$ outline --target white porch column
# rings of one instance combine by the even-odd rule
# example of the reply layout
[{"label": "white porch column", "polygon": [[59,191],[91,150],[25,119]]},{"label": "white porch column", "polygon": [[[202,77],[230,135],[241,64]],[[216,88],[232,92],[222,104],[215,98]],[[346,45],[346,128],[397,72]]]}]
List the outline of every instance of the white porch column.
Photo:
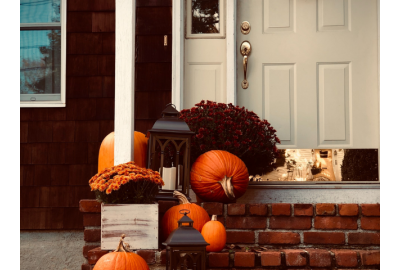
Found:
[{"label": "white porch column", "polygon": [[183,77],[184,69],[184,33],[185,29],[184,24],[184,4],[183,0],[173,0],[172,13],[172,65],[172,103],[177,107],[175,108],[179,111],[183,109],[183,95],[184,75]]},{"label": "white porch column", "polygon": [[135,32],[136,0],[116,0],[116,32],[115,77],[115,114],[114,122],[115,128],[114,157],[114,164],[116,165],[133,160],[133,144],[134,122],[134,96],[135,92],[134,88],[135,66]]},{"label": "white porch column", "polygon": [[226,70],[227,103],[231,103],[236,105],[236,45],[236,35],[235,31],[236,23],[236,0],[227,0],[226,25],[226,40],[227,72]]}]

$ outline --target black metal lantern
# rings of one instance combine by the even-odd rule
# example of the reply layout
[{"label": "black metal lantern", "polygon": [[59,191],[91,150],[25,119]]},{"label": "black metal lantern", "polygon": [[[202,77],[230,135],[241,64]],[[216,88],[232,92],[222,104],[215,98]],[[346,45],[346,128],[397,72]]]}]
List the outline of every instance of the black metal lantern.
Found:
[{"label": "black metal lantern", "polygon": [[164,181],[165,185],[160,192],[168,193],[172,196],[172,191],[177,190],[189,197],[190,162],[190,152],[191,138],[195,133],[191,131],[185,121],[179,118],[180,113],[178,112],[173,104],[168,104],[164,110],[163,110],[161,118],[157,120],[153,126],[149,131],[150,135],[148,147],[148,156],[147,167],[155,171],[159,171]]},{"label": "black metal lantern", "polygon": [[204,239],[200,232],[193,228],[193,221],[186,215],[191,212],[185,208],[179,211],[184,215],[178,222],[178,228],[174,230],[163,244],[166,245],[166,270],[182,270],[184,269],[205,270],[206,258],[206,246],[209,245]]}]

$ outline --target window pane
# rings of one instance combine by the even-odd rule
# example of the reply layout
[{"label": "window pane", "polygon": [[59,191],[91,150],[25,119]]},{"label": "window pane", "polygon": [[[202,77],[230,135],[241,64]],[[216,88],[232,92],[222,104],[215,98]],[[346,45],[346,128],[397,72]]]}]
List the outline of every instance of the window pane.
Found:
[{"label": "window pane", "polygon": [[60,94],[61,86],[60,80],[61,70],[61,30],[25,30],[20,32],[20,94]]},{"label": "window pane", "polygon": [[252,180],[261,181],[319,181],[379,181],[378,160],[378,149],[280,149],[278,157],[273,165],[275,169],[261,176],[257,176]]},{"label": "window pane", "polygon": [[60,0],[20,0],[20,23],[41,23],[56,22],[60,22]]},{"label": "window pane", "polygon": [[219,6],[219,0],[192,0],[192,34],[216,33],[220,33],[220,24],[219,19],[220,21]]}]

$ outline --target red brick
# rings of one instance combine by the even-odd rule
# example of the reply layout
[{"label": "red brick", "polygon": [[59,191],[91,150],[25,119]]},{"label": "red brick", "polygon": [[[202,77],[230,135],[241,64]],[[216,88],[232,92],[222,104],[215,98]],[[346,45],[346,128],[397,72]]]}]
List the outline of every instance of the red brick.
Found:
[{"label": "red brick", "polygon": [[166,264],[166,251],[165,249],[161,251],[160,258],[160,263],[164,265]]},{"label": "red brick", "polygon": [[304,243],[307,244],[345,244],[345,236],[343,232],[304,232]]},{"label": "red brick", "polygon": [[284,250],[286,258],[286,265],[289,266],[306,266],[307,261],[306,256],[307,256],[305,251],[303,250]]},{"label": "red brick", "polygon": [[[217,221],[221,222],[225,227],[225,218],[222,216],[217,216]],[[210,216],[210,220],[212,217],[213,216]]]},{"label": "red brick", "polygon": [[255,265],[255,253],[253,252],[235,252],[234,262],[234,266],[237,267],[254,267]]},{"label": "red brick", "polygon": [[313,216],[314,213],[313,206],[312,204],[294,204],[294,216]]},{"label": "red brick", "polygon": [[331,250],[334,252],[336,260],[336,265],[342,267],[356,267],[358,266],[357,253],[356,251],[348,250]]},{"label": "red brick", "polygon": [[226,219],[226,228],[241,229],[265,229],[267,226],[267,219],[263,217],[232,217],[228,216]]},{"label": "red brick", "polygon": [[310,260],[310,262],[309,262],[311,267],[330,267],[331,265],[331,256],[330,252],[326,250],[316,249],[306,249],[307,253],[308,252]]},{"label": "red brick", "polygon": [[348,244],[363,245],[380,245],[380,234],[378,233],[349,233],[348,238]]},{"label": "red brick", "polygon": [[316,215],[335,215],[335,204],[323,204],[321,203],[316,205]]},{"label": "red brick", "polygon": [[270,219],[269,228],[272,229],[299,229],[299,230],[303,229],[308,230],[306,229],[311,229],[311,217],[276,217],[272,216]]},{"label": "red brick", "polygon": [[84,232],[84,240],[87,242],[99,242],[101,238],[101,230],[99,229],[85,229]]},{"label": "red brick", "polygon": [[266,204],[249,204],[249,214],[251,215],[262,216],[266,216],[268,212],[268,205]]},{"label": "red brick", "polygon": [[324,217],[316,216],[314,222],[314,227],[317,229],[357,229],[358,227],[357,221],[357,217]]},{"label": "red brick", "polygon": [[358,216],[359,210],[359,206],[356,204],[339,204],[338,209],[339,207],[339,215],[344,216]]},{"label": "red brick", "polygon": [[367,251],[360,251],[360,254],[362,265],[366,266],[375,265],[379,265],[380,263],[380,251],[378,250],[371,250]]},{"label": "red brick", "polygon": [[101,214],[96,214],[88,213],[83,215],[83,225],[84,227],[91,226],[101,226]]},{"label": "red brick", "polygon": [[79,203],[79,210],[82,212],[96,212],[100,213],[101,211],[101,203],[98,202],[98,201],[91,199],[81,199]]},{"label": "red brick", "polygon": [[89,251],[96,248],[100,248],[100,246],[94,245],[85,245],[83,248],[83,252],[82,252],[84,257],[87,258],[88,256],[88,251]]},{"label": "red brick", "polygon": [[229,253],[208,253],[208,266],[211,267],[229,267]]},{"label": "red brick", "polygon": [[380,204],[362,204],[361,207],[362,211],[362,215],[367,216],[380,216]]},{"label": "red brick", "polygon": [[361,217],[361,228],[365,230],[380,230],[380,218],[378,217]]},{"label": "red brick", "polygon": [[81,270],[91,270],[94,268],[90,265],[85,263],[83,265],[82,263]]},{"label": "red brick", "polygon": [[279,203],[277,204],[272,204],[272,215],[277,216],[290,216],[291,212],[291,205],[289,204],[283,203]]},{"label": "red brick", "polygon": [[156,260],[156,255],[155,250],[138,250],[135,252],[145,260],[147,264],[155,264]]},{"label": "red brick", "polygon": [[87,257],[89,264],[96,264],[97,261],[103,256],[110,252],[107,250],[101,250],[101,248],[99,247],[93,249],[88,251],[88,257]]},{"label": "red brick", "polygon": [[222,203],[212,202],[204,202],[203,204],[203,208],[206,210],[209,215],[222,215],[223,213],[223,205]]},{"label": "red brick", "polygon": [[280,266],[281,264],[281,252],[275,251],[270,251],[266,252],[261,252],[261,265],[264,266]]},{"label": "red brick", "polygon": [[159,202],[158,200],[159,208],[159,213],[163,214],[164,213],[168,211],[169,209],[178,204],[178,202],[174,201],[164,201],[160,200]]},{"label": "red brick", "polygon": [[259,232],[259,239],[258,243],[261,244],[299,244],[300,242],[300,236],[298,233],[288,232]]},{"label": "red brick", "polygon": [[255,235],[253,231],[226,231],[226,242],[229,243],[244,243],[248,244],[251,243],[255,243]]},{"label": "red brick", "polygon": [[241,204],[235,203],[233,204],[228,204],[228,215],[244,215],[245,213],[245,204]]}]

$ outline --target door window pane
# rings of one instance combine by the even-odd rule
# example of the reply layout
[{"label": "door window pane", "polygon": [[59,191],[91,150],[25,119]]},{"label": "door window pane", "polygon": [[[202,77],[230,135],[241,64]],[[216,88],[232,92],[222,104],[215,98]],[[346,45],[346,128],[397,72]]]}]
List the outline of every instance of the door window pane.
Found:
[{"label": "door window pane", "polygon": [[60,0],[20,0],[20,23],[43,23],[56,22],[60,22]]},{"label": "door window pane", "polygon": [[220,33],[220,17],[219,4],[219,0],[192,0],[192,34]]},{"label": "door window pane", "polygon": [[61,69],[61,30],[24,30],[20,32],[20,94],[60,94],[61,85],[60,81]]}]

